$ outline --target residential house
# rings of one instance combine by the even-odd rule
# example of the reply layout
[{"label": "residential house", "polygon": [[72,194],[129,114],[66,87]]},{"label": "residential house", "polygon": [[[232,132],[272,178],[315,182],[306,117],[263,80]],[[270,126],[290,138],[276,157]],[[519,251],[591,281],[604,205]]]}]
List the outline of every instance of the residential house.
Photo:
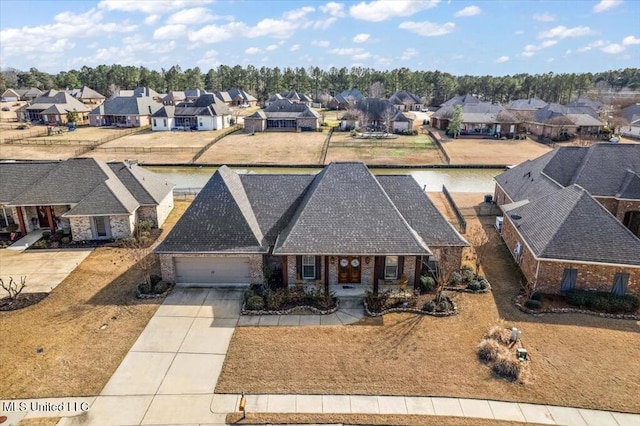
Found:
[{"label": "residential house", "polygon": [[152,130],[156,131],[177,130],[215,130],[225,128],[230,126],[231,111],[228,106],[221,101],[213,94],[203,94],[194,102],[183,102],[175,106],[171,105],[167,105],[161,108],[151,116],[152,126]]},{"label": "residential house", "polygon": [[269,106],[272,103],[278,100],[283,99],[287,99],[293,103],[302,103],[311,106],[312,101],[311,97],[304,94],[300,94],[294,90],[290,90],[292,91],[285,92],[278,94],[271,95],[265,102],[265,106]]},{"label": "residential house", "polygon": [[602,102],[593,100],[588,98],[579,98],[566,105],[568,107],[588,107],[598,112],[605,106]]},{"label": "residential house", "polygon": [[530,98],[528,99],[519,99],[511,101],[505,108],[512,112],[534,112],[546,106],[547,103],[537,98]]},{"label": "residential house", "polygon": [[116,94],[116,96],[121,97],[149,97],[161,103],[163,96],[159,94],[154,90],[148,87],[139,86],[132,90],[119,90]]},{"label": "residential house", "polygon": [[118,96],[107,100],[101,105],[97,107],[89,113],[89,122],[91,126],[141,127],[147,126],[151,124],[151,115],[160,110],[163,106],[152,97],[146,96]]},{"label": "residential house", "polygon": [[620,132],[623,136],[635,138],[640,138],[640,103],[637,103],[630,105],[622,110],[622,114],[625,119],[628,123],[628,125],[622,126],[620,128]]},{"label": "residential house", "polygon": [[553,139],[560,139],[572,135],[595,135],[601,132],[605,124],[600,118],[597,111],[588,106],[565,106],[555,103],[551,103],[537,110],[531,119],[525,121],[524,125],[528,132],[543,137]]},{"label": "residential house", "polygon": [[269,266],[284,285],[300,284],[340,292],[345,290],[360,294],[377,286],[394,285],[405,279],[411,287],[418,283],[423,263],[435,259],[445,271],[459,269],[463,248],[468,244],[444,218],[411,176],[374,176],[363,163],[330,163],[317,175],[238,174],[225,166],[218,169],[156,250],[159,255],[163,278],[170,282],[214,286],[218,285],[260,283],[265,282],[264,267]]},{"label": "residential house", "polygon": [[51,89],[34,99],[31,103],[24,105],[16,110],[17,115],[19,120],[45,124],[64,124],[68,122],[68,115],[71,111],[77,113],[77,119],[76,124],[87,124],[90,108],[78,100],[74,98],[67,92]]},{"label": "residential house", "polygon": [[20,101],[20,96],[17,92],[16,90],[9,88],[4,91],[0,96],[0,100],[3,102],[16,102]]},{"label": "residential house", "polygon": [[186,99],[185,92],[183,91],[170,91],[169,93],[162,98],[162,103],[165,105],[177,105],[177,104],[185,101]]},{"label": "residential house", "polygon": [[134,164],[126,164],[121,162],[107,163],[91,158],[76,158],[64,161],[30,162],[12,162],[0,163],[0,206],[4,220],[9,223],[15,223],[22,234],[38,229],[46,229],[52,232],[59,228],[69,230],[74,241],[131,237],[138,220],[152,220],[155,226],[161,226],[173,207],[173,185],[165,179]]},{"label": "residential house", "polygon": [[[354,106],[357,102],[362,101],[366,99],[365,97],[358,89],[352,88],[353,89],[343,91],[335,95],[335,103],[332,99],[329,103],[332,109],[344,109],[348,109]],[[334,105],[338,104],[335,108]]]},{"label": "residential house", "polygon": [[378,132],[391,132],[396,133],[413,130],[413,120],[404,115],[399,109],[388,100],[373,98],[366,98],[366,99],[356,102],[355,106],[346,112],[342,117],[340,127],[343,130],[358,128],[363,131]]},{"label": "residential house", "polygon": [[228,91],[216,92],[216,96],[223,102],[230,106],[243,106],[253,107],[257,105],[257,99],[252,95],[241,89],[234,88]]},{"label": "residential house", "polygon": [[66,91],[76,99],[86,105],[93,105],[93,106],[101,104],[105,100],[105,96],[92,89],[87,86],[83,86],[82,88],[76,89],[70,89]]},{"label": "residential house", "polygon": [[612,291],[617,294],[632,293],[640,296],[640,145],[599,143],[588,147],[567,146],[558,148],[536,159],[522,163],[496,177],[495,200],[503,212],[502,236],[527,281],[535,285],[538,291],[557,294],[573,288]]},{"label": "residential house", "polygon": [[318,129],[320,125],[320,117],[318,113],[311,109],[305,103],[293,103],[287,99],[280,99],[270,104],[269,106],[250,115],[244,118],[244,129],[248,132],[277,131],[314,131]]},{"label": "residential house", "polygon": [[455,108],[459,105],[462,109],[462,128],[460,134],[464,135],[488,137],[500,137],[502,136],[511,137],[519,131],[519,119],[500,105],[484,102],[470,95],[453,97],[441,105],[439,109],[431,116],[431,125],[437,129],[444,130],[448,128],[450,120],[453,116]]},{"label": "residential house", "polygon": [[31,87],[33,88],[7,89],[3,93],[1,97],[3,102],[29,101],[31,101],[38,97],[42,95],[43,92],[40,89]]},{"label": "residential house", "polygon": [[402,111],[420,111],[424,105],[421,99],[416,95],[407,91],[402,90],[395,93],[389,98],[389,101]]}]

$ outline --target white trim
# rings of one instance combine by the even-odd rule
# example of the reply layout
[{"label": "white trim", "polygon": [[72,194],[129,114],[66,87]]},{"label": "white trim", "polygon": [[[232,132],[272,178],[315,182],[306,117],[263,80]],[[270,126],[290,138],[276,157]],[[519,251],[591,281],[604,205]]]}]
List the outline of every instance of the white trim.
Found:
[{"label": "white trim", "polygon": [[[315,280],[317,271],[316,270],[316,256],[308,255],[302,255],[301,258],[301,267],[302,269],[301,274],[301,278],[304,280]],[[305,267],[310,267],[313,269],[313,273],[309,276],[310,275],[305,275]],[[305,263],[305,259],[306,257],[308,262],[309,258],[311,260],[311,264],[307,263]]]},{"label": "white trim", "polygon": [[[388,279],[398,279],[399,267],[399,256],[389,256],[385,256],[384,273],[383,275],[385,280]],[[395,274],[392,276],[387,274],[387,268],[395,268]],[[387,262],[390,258],[394,258],[395,257],[395,265],[388,265]]]}]

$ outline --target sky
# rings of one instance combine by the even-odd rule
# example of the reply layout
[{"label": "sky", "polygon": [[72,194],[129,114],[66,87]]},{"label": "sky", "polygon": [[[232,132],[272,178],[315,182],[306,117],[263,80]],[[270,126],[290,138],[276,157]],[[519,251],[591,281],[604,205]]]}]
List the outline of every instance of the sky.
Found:
[{"label": "sky", "polygon": [[141,65],[158,70],[178,64],[183,70],[197,66],[204,72],[223,64],[231,66],[304,67],[317,66],[323,69],[359,66],[384,70],[405,67],[414,70],[438,70],[458,75],[503,75],[521,73],[595,72],[630,67],[640,67],[640,0],[507,1],[385,0],[365,1],[261,0],[148,0],[56,1],[0,0],[0,67],[27,70],[32,67],[52,73],[102,64]]}]

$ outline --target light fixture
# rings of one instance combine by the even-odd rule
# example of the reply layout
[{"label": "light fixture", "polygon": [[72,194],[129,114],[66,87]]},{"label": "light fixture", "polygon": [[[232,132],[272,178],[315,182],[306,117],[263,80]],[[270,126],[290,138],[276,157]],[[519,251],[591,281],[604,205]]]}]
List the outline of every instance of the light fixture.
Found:
[{"label": "light fixture", "polygon": [[335,256],[331,256],[330,258],[330,262],[332,265],[335,264],[336,259]]},{"label": "light fixture", "polygon": [[365,258],[365,262],[368,266],[369,262],[370,264],[371,258],[370,256],[366,256]]}]

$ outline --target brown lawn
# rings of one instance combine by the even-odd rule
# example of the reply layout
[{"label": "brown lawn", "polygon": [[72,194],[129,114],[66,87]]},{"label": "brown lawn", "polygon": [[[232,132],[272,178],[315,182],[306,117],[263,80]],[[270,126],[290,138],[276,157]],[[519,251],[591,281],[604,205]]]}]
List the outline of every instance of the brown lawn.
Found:
[{"label": "brown lawn", "polygon": [[253,135],[242,132],[237,132],[220,140],[205,152],[199,159],[198,163],[236,164],[317,164],[319,160],[327,134],[323,132],[305,132],[301,133],[291,132],[258,132]]},{"label": "brown lawn", "polygon": [[[72,144],[79,141],[88,144],[98,142],[106,138],[115,137],[128,133],[132,129],[124,129],[97,127],[86,126],[76,128],[76,130],[69,132],[65,126],[59,126],[63,133],[49,136],[41,136],[28,139],[37,142],[53,142],[62,144],[65,143],[70,143]],[[46,126],[32,126],[31,129],[46,129]]]},{"label": "brown lawn", "polygon": [[[613,320],[579,314],[550,315],[535,317],[522,313],[513,306],[511,300],[519,291],[519,275],[505,246],[499,241],[482,261],[483,272],[493,286],[492,294],[449,293],[459,308],[459,315],[445,318],[399,314],[385,315],[381,325],[358,325],[338,327],[240,327],[235,331],[216,391],[223,393],[287,393],[417,395],[471,397],[636,412],[640,411],[640,399],[630,396],[640,394],[640,369],[630,367],[640,356],[640,324],[632,321]],[[532,357],[529,376],[524,384],[510,383],[493,377],[489,369],[478,361],[475,350],[484,333],[496,322],[522,330],[522,342]],[[480,224],[485,232],[493,232],[493,217],[468,216],[468,228]],[[472,211],[471,196],[462,198],[463,208]]]},{"label": "brown lawn", "polygon": [[54,160],[73,158],[81,147],[76,145],[73,146],[69,145],[36,145],[4,144],[0,144],[0,159],[14,159],[37,160]]},{"label": "brown lawn", "polygon": [[[422,135],[416,136],[400,136],[396,138],[382,139],[357,139],[350,136],[348,132],[334,132],[331,138],[325,163],[333,161],[360,161],[370,164],[442,164],[441,158],[436,147],[427,136]],[[422,147],[428,143],[428,148]],[[341,146],[345,144],[349,146]]]},{"label": "brown lawn", "polygon": [[535,158],[551,150],[548,146],[529,140],[509,140],[505,141],[492,139],[460,139],[450,139],[443,141],[442,145],[449,156],[451,160],[451,164],[480,164],[513,165]]},{"label": "brown lawn", "polygon": [[175,148],[202,148],[219,134],[227,130],[226,129],[210,131],[195,131],[191,132],[179,131],[158,131],[146,130],[111,141],[101,145],[101,148],[142,147],[149,148],[160,148],[164,147]]},{"label": "brown lawn", "polygon": [[[132,269],[132,259],[124,249],[104,247],[95,249],[48,297],[38,304],[18,311],[0,312],[0,360],[0,395],[4,398],[39,398],[46,397],[95,395],[99,393],[159,306],[161,299],[142,301],[135,299],[134,290],[140,279],[139,272]],[[185,201],[176,201],[174,209],[163,226],[162,239],[166,235],[190,203]],[[35,353],[39,347],[43,349],[42,355]],[[99,328],[104,324],[108,325],[103,331]]]},{"label": "brown lawn", "polygon": [[89,157],[98,159],[104,161],[114,161],[135,160],[142,164],[183,164],[190,163],[196,153],[195,149],[187,148],[187,150],[178,150],[171,152],[149,152],[115,151],[91,151],[82,155],[82,157]]}]

